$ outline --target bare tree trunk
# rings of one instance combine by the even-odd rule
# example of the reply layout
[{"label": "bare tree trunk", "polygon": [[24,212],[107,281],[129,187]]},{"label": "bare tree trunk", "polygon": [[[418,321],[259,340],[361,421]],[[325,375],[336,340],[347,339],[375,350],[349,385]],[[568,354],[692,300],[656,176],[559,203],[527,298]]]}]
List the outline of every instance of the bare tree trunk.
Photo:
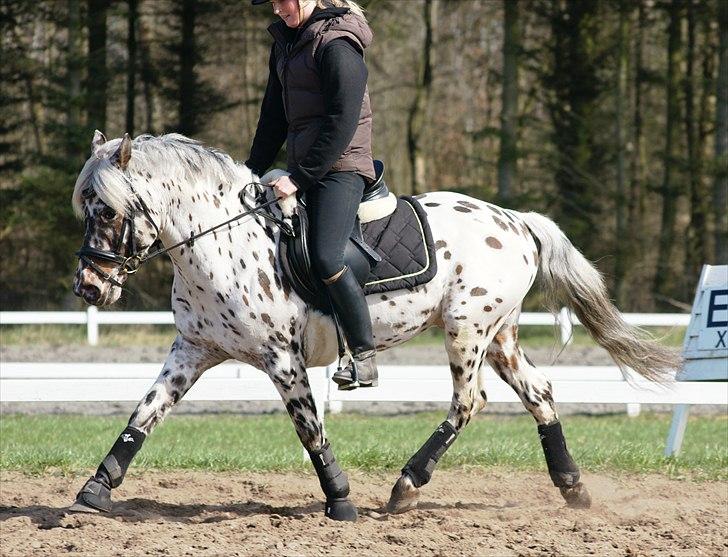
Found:
[{"label": "bare tree trunk", "polygon": [[626,142],[625,138],[626,130],[625,116],[626,112],[625,101],[628,95],[627,83],[629,68],[629,50],[628,46],[630,26],[629,22],[631,9],[625,0],[620,0],[619,7],[617,87],[615,100],[617,152],[616,227],[615,290],[618,307],[624,307],[626,300],[626,278],[629,266],[629,260],[633,246],[626,241],[628,211],[626,189]]},{"label": "bare tree trunk", "polygon": [[88,0],[88,12],[87,16],[88,38],[87,84],[86,97],[87,123],[89,127],[104,130],[106,126],[106,118],[108,79],[108,72],[106,62],[107,14],[108,0]]},{"label": "bare tree trunk", "polygon": [[433,30],[436,19],[437,0],[424,0],[423,13],[425,28],[425,33],[420,71],[415,98],[409,110],[407,124],[407,139],[411,178],[411,191],[413,195],[419,192],[426,191],[426,154],[422,143],[425,127],[425,123],[432,87],[432,60]]},{"label": "bare tree trunk", "polygon": [[713,187],[713,206],[715,226],[714,234],[715,248],[715,264],[728,264],[728,212],[726,208],[728,204],[728,2],[718,1],[719,36],[719,65],[716,92],[715,151],[715,175]]},{"label": "bare tree trunk", "polygon": [[[79,0],[68,0],[68,40],[67,63],[66,94],[68,103],[65,121],[67,133],[72,134],[81,127],[82,85],[82,44],[81,13]],[[70,156],[77,157],[79,153],[74,153],[76,144],[72,141],[67,141],[66,145]]]},{"label": "bare tree trunk", "polygon": [[708,194],[703,181],[702,153],[703,149],[698,131],[698,123],[695,113],[695,69],[696,47],[696,7],[693,0],[687,0],[687,31],[688,35],[686,69],[684,84],[685,124],[687,155],[687,165],[689,176],[688,183],[690,190],[690,219],[686,236],[686,252],[684,274],[683,297],[688,298],[698,278],[703,263],[707,262],[707,245],[711,240],[707,227],[709,210]]},{"label": "bare tree trunk", "polygon": [[592,1],[568,0],[564,2],[548,2],[548,17],[551,28],[551,66],[543,78],[547,93],[547,105],[553,126],[551,136],[555,154],[554,178],[556,187],[559,224],[570,238],[588,255],[603,249],[598,236],[599,228],[602,221],[600,200],[604,193],[601,183],[595,177],[599,175],[603,147],[596,132],[595,115],[601,99],[603,85],[597,59],[598,51],[595,38],[600,28],[600,5]]},{"label": "bare tree trunk", "polygon": [[153,90],[155,82],[155,73],[151,58],[150,48],[151,40],[151,33],[143,19],[139,19],[139,44],[141,68],[142,92],[144,101],[145,122],[144,129],[144,133],[154,133],[154,95]]},{"label": "bare tree trunk", "polygon": [[680,192],[674,176],[677,165],[677,157],[676,153],[678,125],[680,118],[680,111],[678,91],[681,41],[680,33],[682,13],[682,0],[672,0],[667,9],[669,17],[668,32],[666,91],[666,101],[667,109],[666,118],[663,178],[660,190],[662,201],[661,223],[659,239],[657,267],[654,282],[654,291],[656,295],[669,296],[673,294],[674,281],[673,256],[675,239],[675,229],[677,213],[677,198]]},{"label": "bare tree trunk", "polygon": [[196,0],[183,0],[181,14],[182,38],[179,53],[180,72],[178,78],[179,101],[178,110],[178,131],[183,134],[191,136],[198,132],[197,125],[195,96],[196,82],[195,66],[196,62],[195,27],[198,8]]},{"label": "bare tree trunk", "polygon": [[137,56],[137,33],[138,11],[138,0],[127,0],[128,9],[127,18],[127,51],[128,55],[127,74],[126,103],[126,132],[133,136],[134,134],[135,110],[136,86]]},{"label": "bare tree trunk", "polygon": [[520,42],[519,9],[517,0],[503,0],[504,16],[503,70],[500,146],[500,154],[498,164],[498,197],[501,202],[506,204],[511,197],[517,176],[517,134],[518,100],[519,89],[518,84],[518,73]]},{"label": "bare tree trunk", "polygon": [[700,15],[703,40],[701,52],[702,64],[702,73],[700,98],[697,104],[699,111],[697,126],[697,148],[700,157],[701,185],[704,220],[705,227],[703,231],[705,262],[715,261],[715,246],[712,232],[714,223],[710,197],[709,174],[706,159],[710,157],[707,148],[708,139],[712,133],[714,123],[710,120],[713,116],[713,106],[711,99],[715,92],[715,71],[718,55],[717,34],[712,30],[713,20],[705,5],[698,4],[698,14]]},{"label": "bare tree trunk", "polygon": [[[635,70],[632,140],[632,148],[630,166],[630,180],[628,210],[628,234],[625,241],[632,245],[634,261],[641,261],[644,255],[647,236],[644,232],[645,194],[645,172],[646,164],[645,143],[643,135],[643,91],[645,79],[644,54],[644,30],[647,24],[647,17],[644,0],[639,0],[637,27],[635,35],[635,47],[634,60]],[[631,297],[631,305],[644,301],[639,292]],[[641,284],[644,277],[638,276],[635,284]]]}]

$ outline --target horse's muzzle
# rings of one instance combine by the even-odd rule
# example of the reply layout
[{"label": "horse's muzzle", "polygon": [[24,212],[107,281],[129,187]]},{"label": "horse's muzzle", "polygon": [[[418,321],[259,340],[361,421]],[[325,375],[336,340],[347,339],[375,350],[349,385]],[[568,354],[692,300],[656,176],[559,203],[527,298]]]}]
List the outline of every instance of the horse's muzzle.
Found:
[{"label": "horse's muzzle", "polygon": [[86,284],[80,281],[75,281],[73,291],[75,295],[81,297],[86,302],[93,305],[98,304],[101,297],[101,291],[97,286]]}]

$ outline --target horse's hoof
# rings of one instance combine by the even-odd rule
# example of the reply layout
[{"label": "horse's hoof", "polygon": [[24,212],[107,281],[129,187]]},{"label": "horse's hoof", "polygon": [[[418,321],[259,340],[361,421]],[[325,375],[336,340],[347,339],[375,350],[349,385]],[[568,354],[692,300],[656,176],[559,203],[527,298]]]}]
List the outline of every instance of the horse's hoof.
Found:
[{"label": "horse's hoof", "polygon": [[99,482],[92,476],[77,495],[76,500],[68,509],[71,512],[83,512],[87,513],[108,512],[111,510],[111,506],[110,489]]},{"label": "horse's hoof", "polygon": [[419,488],[415,487],[409,475],[403,474],[398,480],[394,486],[387,507],[387,512],[394,514],[402,513],[416,508],[418,504],[420,493]]},{"label": "horse's hoof", "polygon": [[333,499],[327,500],[325,507],[325,516],[333,520],[340,521],[349,521],[353,522],[357,520],[358,516],[357,508],[346,498],[342,498],[340,499]]},{"label": "horse's hoof", "polygon": [[567,504],[568,507],[573,508],[588,508],[591,506],[592,500],[590,495],[583,483],[580,482],[570,487],[560,487],[560,491]]}]

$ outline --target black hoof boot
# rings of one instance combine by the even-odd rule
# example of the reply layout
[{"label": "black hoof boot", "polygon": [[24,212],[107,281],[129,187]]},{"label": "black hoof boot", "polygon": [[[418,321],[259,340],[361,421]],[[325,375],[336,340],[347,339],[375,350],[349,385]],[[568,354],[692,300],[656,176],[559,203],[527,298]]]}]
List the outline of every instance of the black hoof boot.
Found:
[{"label": "black hoof boot", "polygon": [[68,511],[75,512],[84,512],[88,513],[105,512],[109,512],[111,509],[110,489],[97,480],[95,477],[91,477],[77,495],[75,503],[69,507]]},{"label": "black hoof boot", "polygon": [[333,381],[337,384],[339,390],[352,390],[358,387],[374,387],[378,386],[378,373],[375,356],[375,350],[370,350],[352,356],[351,360],[345,368],[335,373],[332,377]]},{"label": "black hoof boot", "polygon": [[328,499],[325,506],[325,516],[333,520],[340,521],[349,521],[353,522],[357,520],[358,516],[357,508],[350,502],[348,498],[342,498],[338,499]]}]

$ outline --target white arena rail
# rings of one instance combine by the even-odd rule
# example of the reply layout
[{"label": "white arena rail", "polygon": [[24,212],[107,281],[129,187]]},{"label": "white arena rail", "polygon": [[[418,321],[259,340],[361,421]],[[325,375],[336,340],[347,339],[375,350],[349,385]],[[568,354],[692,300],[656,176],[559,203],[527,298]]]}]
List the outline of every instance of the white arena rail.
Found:
[{"label": "white arena rail", "polygon": [[[1,363],[0,368],[0,402],[60,401],[140,401],[162,369],[162,364],[96,363]],[[616,366],[554,366],[541,368],[552,381],[556,403],[675,404],[728,405],[728,390],[705,382],[679,382],[663,387],[638,378],[626,383]],[[450,402],[452,393],[451,375],[448,366],[380,366],[379,388],[339,392],[329,378],[333,367],[309,369],[310,382],[320,413],[326,402],[365,401]],[[279,396],[268,377],[252,367],[228,361],[207,371],[185,396],[185,400],[233,400],[246,401],[279,400]],[[494,374],[489,372],[485,387],[489,402],[519,402],[515,392]]]},{"label": "white arena rail", "polygon": [[[99,325],[175,324],[172,313],[167,311],[99,311],[95,306],[89,306],[86,311],[33,312],[29,311],[0,311],[0,325],[78,324],[85,324],[87,328],[87,340],[90,345],[97,345],[99,336]],[[559,325],[562,343],[567,343],[571,337],[574,325],[580,325],[579,320],[563,307],[557,316],[547,313],[526,312],[521,314],[519,321],[520,326],[541,325]],[[639,313],[632,313],[622,315],[629,324],[641,326],[688,327],[690,314],[672,313],[649,314]]]}]

